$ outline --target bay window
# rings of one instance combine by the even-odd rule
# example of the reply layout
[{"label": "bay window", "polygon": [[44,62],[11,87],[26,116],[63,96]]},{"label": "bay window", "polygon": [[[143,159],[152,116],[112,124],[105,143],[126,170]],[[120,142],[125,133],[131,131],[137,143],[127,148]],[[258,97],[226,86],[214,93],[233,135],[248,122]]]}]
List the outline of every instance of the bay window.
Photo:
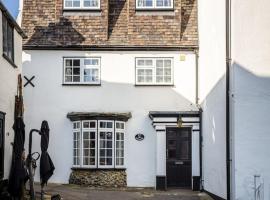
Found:
[{"label": "bay window", "polygon": [[88,57],[90,58],[64,58],[64,84],[100,84],[100,58]]},{"label": "bay window", "polygon": [[172,85],[173,83],[173,59],[171,58],[137,58],[136,61],[136,84],[139,85]]},{"label": "bay window", "polygon": [[76,9],[78,10],[83,9],[100,9],[100,0],[64,0],[64,9],[73,9],[71,10]]},{"label": "bay window", "polygon": [[158,9],[173,9],[173,0],[136,0],[136,9],[155,9],[153,10]]},{"label": "bay window", "polygon": [[74,136],[73,147],[73,166],[79,168],[123,168],[125,164],[124,148],[125,134],[125,122],[120,121],[108,120],[85,120],[83,121],[79,121],[73,122],[73,132]]}]

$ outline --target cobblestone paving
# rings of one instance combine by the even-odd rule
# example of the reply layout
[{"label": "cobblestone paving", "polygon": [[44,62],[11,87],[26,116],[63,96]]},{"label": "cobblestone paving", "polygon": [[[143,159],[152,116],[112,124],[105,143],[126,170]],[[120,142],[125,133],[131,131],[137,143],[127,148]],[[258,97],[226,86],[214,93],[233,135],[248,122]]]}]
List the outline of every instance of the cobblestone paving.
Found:
[{"label": "cobblestone paving", "polygon": [[[212,200],[206,194],[197,192],[193,192],[189,190],[183,190],[179,189],[175,190],[169,190],[165,192],[156,191],[151,189],[110,189],[109,189],[82,187],[71,185],[66,185],[50,184],[45,188],[45,192],[49,194],[60,194],[63,200]],[[38,192],[39,187],[36,187],[36,191]]]}]

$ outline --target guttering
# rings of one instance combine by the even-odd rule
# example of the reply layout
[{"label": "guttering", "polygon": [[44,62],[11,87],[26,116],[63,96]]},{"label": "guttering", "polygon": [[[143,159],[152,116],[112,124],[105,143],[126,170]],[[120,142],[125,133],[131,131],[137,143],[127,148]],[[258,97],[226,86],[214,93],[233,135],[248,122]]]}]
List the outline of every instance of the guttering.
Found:
[{"label": "guttering", "polygon": [[231,154],[230,149],[231,147],[230,142],[231,138],[230,131],[230,77],[231,57],[231,0],[226,0],[226,162],[227,182],[227,200],[231,200]]},{"label": "guttering", "polygon": [[139,46],[123,45],[119,46],[101,45],[72,45],[68,46],[62,45],[46,45],[42,46],[36,45],[29,45],[25,44],[24,46],[23,44],[23,50],[64,50],[85,51],[193,51],[199,48],[195,45],[193,46]]}]

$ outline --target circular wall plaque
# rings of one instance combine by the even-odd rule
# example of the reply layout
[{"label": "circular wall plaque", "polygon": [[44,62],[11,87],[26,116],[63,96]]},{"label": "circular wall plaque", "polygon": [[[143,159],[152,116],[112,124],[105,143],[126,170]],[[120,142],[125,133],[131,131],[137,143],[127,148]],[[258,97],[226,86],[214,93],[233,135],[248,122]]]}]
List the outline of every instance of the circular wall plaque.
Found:
[{"label": "circular wall plaque", "polygon": [[145,136],[142,134],[140,133],[135,135],[135,139],[138,141],[140,141],[144,140]]}]

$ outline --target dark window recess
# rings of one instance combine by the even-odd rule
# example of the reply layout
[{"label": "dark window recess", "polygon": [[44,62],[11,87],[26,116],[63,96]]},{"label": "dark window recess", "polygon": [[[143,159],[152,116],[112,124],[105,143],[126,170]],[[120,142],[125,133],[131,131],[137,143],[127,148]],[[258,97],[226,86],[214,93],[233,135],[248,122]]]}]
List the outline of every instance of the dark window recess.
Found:
[{"label": "dark window recess", "polygon": [[14,27],[12,26],[4,15],[2,15],[2,19],[3,37],[3,55],[10,61],[14,62]]},{"label": "dark window recess", "polygon": [[4,132],[5,117],[4,113],[0,112],[0,179],[2,179],[4,174],[4,143],[5,145],[4,138],[4,134],[5,130]]}]

